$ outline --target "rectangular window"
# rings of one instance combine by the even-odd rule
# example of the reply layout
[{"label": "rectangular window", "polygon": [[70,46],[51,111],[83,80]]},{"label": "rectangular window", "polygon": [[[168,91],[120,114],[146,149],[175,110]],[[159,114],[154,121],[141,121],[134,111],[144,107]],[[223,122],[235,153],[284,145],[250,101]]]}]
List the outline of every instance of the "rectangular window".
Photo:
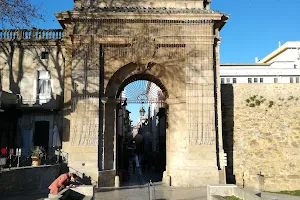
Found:
[{"label": "rectangular window", "polygon": [[296,77],[296,83],[299,83],[299,77]]},{"label": "rectangular window", "polygon": [[252,83],[252,78],[248,78],[248,83]]},{"label": "rectangular window", "polygon": [[42,52],[41,57],[41,59],[48,59],[49,57],[49,52]]},{"label": "rectangular window", "polygon": [[292,77],[290,77],[290,83],[294,83],[294,78]]},{"label": "rectangular window", "polygon": [[234,77],[232,82],[234,83],[237,83],[236,77],[235,79]]},{"label": "rectangular window", "polygon": [[226,83],[231,83],[231,79],[230,78],[226,78]]},{"label": "rectangular window", "polygon": [[260,78],[260,83],[263,83],[263,78]]},{"label": "rectangular window", "polygon": [[221,84],[224,84],[224,78],[221,78]]},{"label": "rectangular window", "polygon": [[254,83],[257,83],[258,82],[258,78],[254,78]]},{"label": "rectangular window", "polygon": [[51,94],[51,89],[50,76],[49,71],[38,71],[38,88],[37,88],[38,90],[39,98],[44,97],[50,98]]},{"label": "rectangular window", "polygon": [[274,78],[274,83],[278,83],[278,78]]}]

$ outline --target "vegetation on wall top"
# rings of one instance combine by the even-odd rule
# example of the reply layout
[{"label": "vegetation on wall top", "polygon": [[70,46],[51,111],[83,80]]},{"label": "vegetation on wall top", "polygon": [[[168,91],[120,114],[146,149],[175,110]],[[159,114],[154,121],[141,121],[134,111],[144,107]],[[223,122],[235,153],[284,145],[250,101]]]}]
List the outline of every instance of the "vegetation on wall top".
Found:
[{"label": "vegetation on wall top", "polygon": [[[270,100],[269,102],[266,98],[265,98],[262,96],[254,95],[245,100],[246,102],[246,106],[251,107],[255,107],[263,105],[268,106],[270,108],[271,108],[275,105],[275,101]],[[286,98],[279,97],[278,100],[279,100],[277,104],[276,102],[276,105],[280,106],[287,105],[285,106],[289,107],[287,104],[292,101],[298,101],[299,99],[298,97],[290,96],[289,97],[285,99]]]}]

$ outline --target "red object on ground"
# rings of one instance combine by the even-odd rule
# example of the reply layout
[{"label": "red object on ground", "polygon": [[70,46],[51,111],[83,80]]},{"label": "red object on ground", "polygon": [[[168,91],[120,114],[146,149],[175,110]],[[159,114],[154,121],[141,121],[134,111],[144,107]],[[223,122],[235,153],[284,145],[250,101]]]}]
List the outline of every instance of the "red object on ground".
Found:
[{"label": "red object on ground", "polygon": [[1,154],[3,154],[3,155],[7,153],[7,149],[5,148],[1,148]]}]

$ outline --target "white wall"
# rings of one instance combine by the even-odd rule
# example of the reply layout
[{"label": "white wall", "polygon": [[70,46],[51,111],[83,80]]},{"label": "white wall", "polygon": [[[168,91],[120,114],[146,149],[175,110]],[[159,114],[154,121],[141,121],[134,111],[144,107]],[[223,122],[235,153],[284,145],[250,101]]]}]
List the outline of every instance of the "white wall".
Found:
[{"label": "white wall", "polygon": [[269,65],[261,65],[257,64],[249,65],[239,65],[235,64],[229,65],[220,65],[220,71],[221,83],[225,84],[230,83],[234,83],[234,79],[238,83],[249,83],[247,79],[251,78],[253,84],[257,79],[257,83],[261,83],[261,78],[263,83],[275,83],[274,78],[278,79],[278,83],[292,83],[290,79],[293,79],[293,83],[299,83],[300,71],[300,62],[296,61],[297,62],[285,61],[279,62],[274,62]]},{"label": "white wall", "polygon": [[[221,83],[225,84],[242,83],[277,83],[300,83],[300,50],[297,46],[299,42],[287,42],[285,45],[288,49],[280,53],[266,63],[240,64],[225,64],[220,66],[220,71]],[[279,49],[274,52],[280,51],[280,47]]]},{"label": "white wall", "polygon": [[[149,105],[148,103],[150,109],[149,118],[151,118],[152,124],[151,123],[152,135],[152,149],[153,151],[157,151],[158,143],[159,139],[158,134],[159,131],[157,125],[156,114],[158,113],[160,106],[161,108],[161,103],[158,102],[159,98],[158,93],[161,92],[161,89],[155,84],[151,82],[151,83],[148,96],[149,100],[150,100]],[[151,101],[152,99],[153,101],[152,103]]]},{"label": "white wall", "polygon": [[278,61],[295,61],[299,56],[299,50],[296,48],[291,48],[289,49],[288,49],[277,56],[269,61],[269,63],[275,62]]}]

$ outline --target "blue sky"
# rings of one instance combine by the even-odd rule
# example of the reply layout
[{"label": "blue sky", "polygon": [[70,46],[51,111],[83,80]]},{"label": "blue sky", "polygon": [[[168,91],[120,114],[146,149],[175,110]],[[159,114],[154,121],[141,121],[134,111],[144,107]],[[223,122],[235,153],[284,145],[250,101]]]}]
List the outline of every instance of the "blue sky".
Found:
[{"label": "blue sky", "polygon": [[[221,32],[222,41],[221,44],[221,63],[250,63],[255,61],[255,57],[261,59],[278,47],[278,40],[283,44],[288,41],[300,40],[299,12],[300,4],[300,0],[212,0],[212,9],[220,11],[230,15],[230,19]],[[40,28],[60,28],[59,24],[54,17],[54,13],[73,8],[73,0],[48,0],[44,1],[38,0],[31,0],[34,3],[40,4],[45,15],[45,22],[39,22],[36,26]],[[141,105],[131,105],[130,110],[136,112],[132,114],[132,118],[135,122],[138,115],[138,111]]]},{"label": "blue sky", "polygon": [[300,40],[299,35],[300,30],[299,21],[299,16],[300,0],[213,0],[212,9],[218,10],[226,13],[230,15],[230,19],[221,32],[222,39],[221,48],[221,63],[245,63],[254,62],[257,56],[260,60],[278,47],[278,41],[281,41],[282,44],[288,41]]},{"label": "blue sky", "polygon": [[[278,40],[283,44],[287,41],[299,40],[300,27],[299,24],[299,16],[298,12],[300,7],[300,0],[212,0],[212,9],[220,11],[230,15],[230,19],[221,32],[222,41],[221,46],[221,63],[245,63],[254,62],[255,57],[262,58],[278,47]],[[73,0],[48,0],[44,1],[38,0],[32,0],[33,3],[40,4],[44,14],[45,14],[45,22],[40,22],[35,26],[42,28],[60,28],[59,24],[56,20],[54,13],[74,8],[73,7]]]}]

